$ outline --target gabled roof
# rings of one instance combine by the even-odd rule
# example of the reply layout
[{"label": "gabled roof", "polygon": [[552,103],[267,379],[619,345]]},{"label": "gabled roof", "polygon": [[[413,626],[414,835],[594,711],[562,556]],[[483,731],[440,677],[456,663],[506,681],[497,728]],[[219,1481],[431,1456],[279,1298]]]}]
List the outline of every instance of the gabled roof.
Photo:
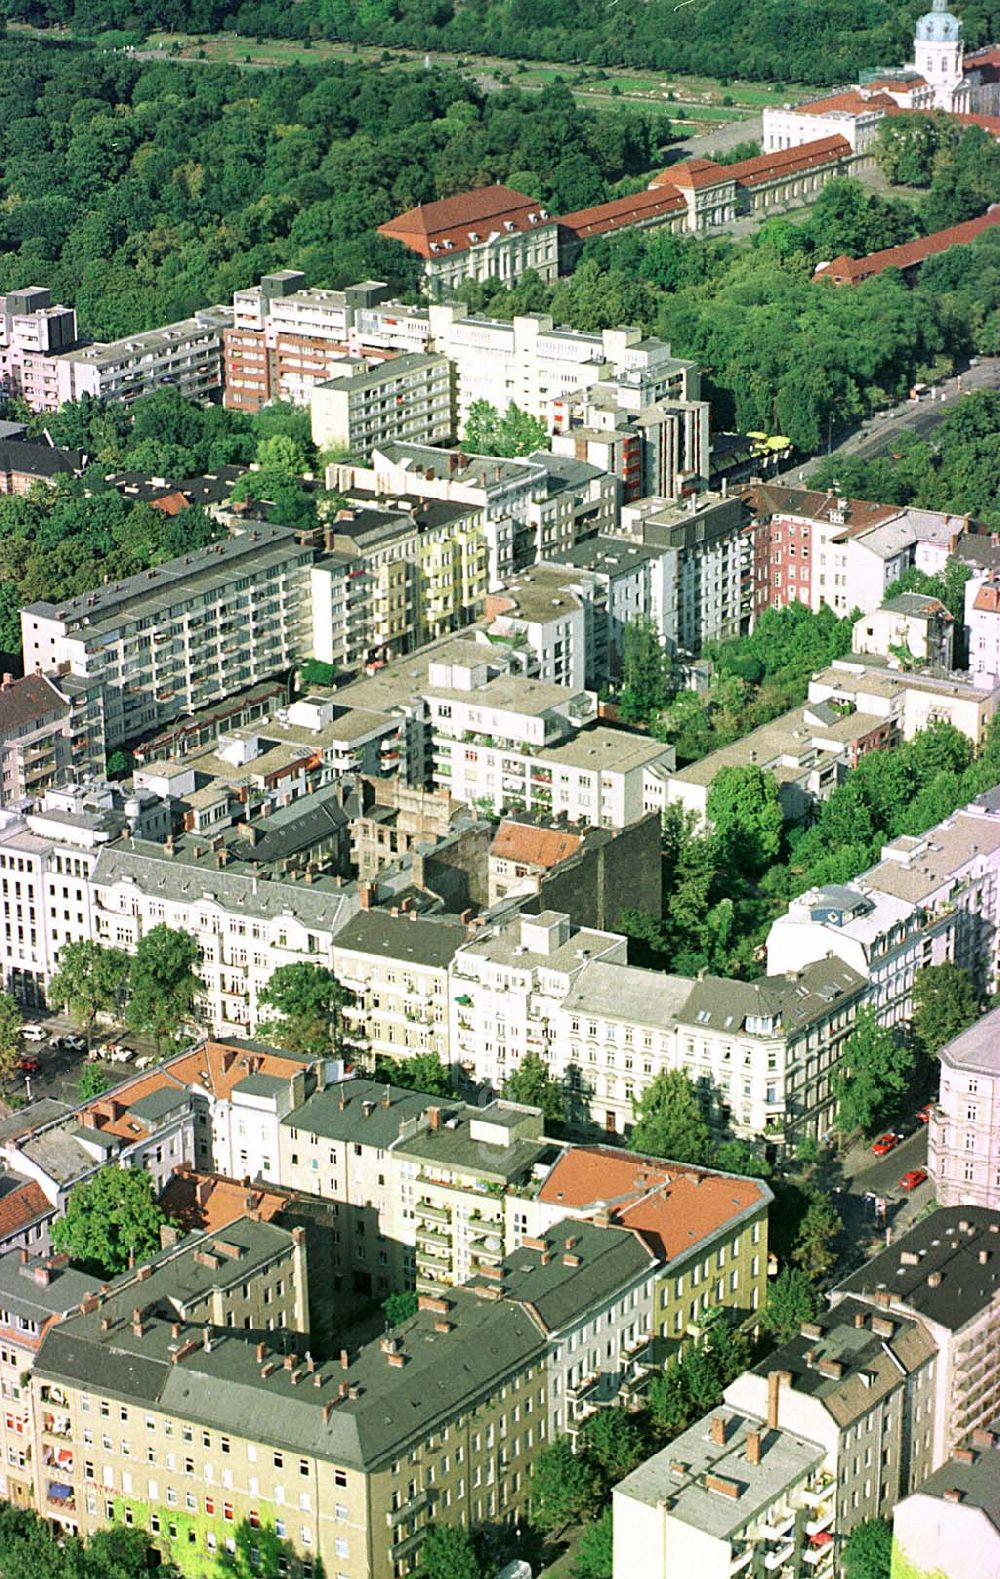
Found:
[{"label": "gabled roof", "polygon": [[583,841],[580,834],[561,828],[547,828],[506,820],[498,828],[490,853],[494,857],[511,860],[548,869],[560,863],[578,850]]},{"label": "gabled roof", "polygon": [[813,280],[830,280],[836,284],[857,284],[890,268],[908,269],[918,266],[924,261],[955,246],[968,244],[984,231],[1000,224],[1000,204],[992,206],[984,215],[906,243],[870,254],[860,259],[853,259],[843,255],[817,268]]},{"label": "gabled roof", "polygon": [[592,1216],[607,1211],[616,1225],[634,1230],[662,1261],[678,1260],[722,1230],[727,1230],[746,1213],[767,1206],[773,1197],[770,1189],[762,1180],[727,1174],[601,1146],[568,1147],[550,1171],[537,1195],[539,1202]]},{"label": "gabled roof", "polygon": [[651,189],[560,216],[558,222],[561,229],[574,232],[584,238],[647,222],[660,216],[683,211],[686,207],[685,199],[676,187],[662,182]]},{"label": "gabled roof", "polygon": [[896,102],[887,93],[877,92],[868,94],[858,89],[850,89],[843,92],[796,106],[796,114],[823,115],[839,113],[851,115],[859,115],[873,112],[892,113],[898,110]]},{"label": "gabled roof", "polygon": [[0,1244],[16,1236],[39,1218],[52,1212],[53,1208],[39,1184],[33,1180],[27,1180],[0,1198]]},{"label": "gabled roof", "polygon": [[380,234],[399,241],[426,260],[467,250],[495,233],[500,236],[535,229],[549,221],[548,212],[538,200],[498,184],[482,187],[413,208],[378,227]]},{"label": "gabled roof", "polygon": [[670,167],[666,173],[671,184],[681,189],[689,188],[698,190],[731,183],[734,179],[733,167],[720,165],[711,159],[696,158],[680,162]]},{"label": "gabled roof", "polygon": [[0,685],[0,738],[14,730],[41,720],[47,715],[60,712],[68,715],[69,705],[51,682],[42,675],[31,673],[8,684]]}]

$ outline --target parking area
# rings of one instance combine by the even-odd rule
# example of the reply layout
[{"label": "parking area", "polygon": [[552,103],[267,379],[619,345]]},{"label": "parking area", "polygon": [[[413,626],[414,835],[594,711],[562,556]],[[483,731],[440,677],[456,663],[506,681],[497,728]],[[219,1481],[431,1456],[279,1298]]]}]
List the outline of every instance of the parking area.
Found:
[{"label": "parking area", "polygon": [[27,1017],[22,1030],[23,1050],[19,1072],[8,1084],[7,1095],[25,1102],[48,1096],[72,1105],[81,1099],[80,1081],[86,1068],[102,1071],[108,1087],[120,1082],[127,1074],[155,1059],[155,1047],[150,1041],[126,1031],[102,1028],[94,1034],[89,1058],[85,1039],[69,1021],[59,1016]]}]

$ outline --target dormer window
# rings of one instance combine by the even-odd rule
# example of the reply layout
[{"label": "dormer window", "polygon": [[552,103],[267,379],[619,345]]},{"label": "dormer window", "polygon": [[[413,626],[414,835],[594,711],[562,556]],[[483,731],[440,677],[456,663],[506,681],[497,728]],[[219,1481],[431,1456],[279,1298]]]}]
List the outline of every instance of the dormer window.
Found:
[{"label": "dormer window", "polygon": [[505,230],[509,233],[513,233],[516,228],[514,222],[508,220],[504,222]]},{"label": "dormer window", "polygon": [[430,241],[430,249],[432,253],[437,253],[440,249],[439,243],[435,241]]},{"label": "dormer window", "polygon": [[475,231],[470,231],[468,234],[470,242],[475,243],[479,242],[480,238],[479,233]]},{"label": "dormer window", "polygon": [[549,217],[549,211],[543,208],[539,211],[540,213],[540,218],[543,220],[547,220]]}]

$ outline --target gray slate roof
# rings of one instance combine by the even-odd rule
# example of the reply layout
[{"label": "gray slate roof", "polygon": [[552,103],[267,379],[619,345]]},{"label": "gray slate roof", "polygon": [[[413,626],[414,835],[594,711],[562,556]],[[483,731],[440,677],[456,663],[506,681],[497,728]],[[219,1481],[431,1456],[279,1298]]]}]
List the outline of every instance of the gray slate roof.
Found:
[{"label": "gray slate roof", "polygon": [[[850,1293],[870,1300],[887,1291],[897,1303],[956,1333],[1000,1295],[1000,1211],[974,1206],[938,1208],[837,1286],[833,1293],[834,1300]],[[979,1263],[979,1250],[990,1252],[984,1265]],[[941,1274],[933,1287],[927,1280],[931,1273]]]},{"label": "gray slate roof", "polygon": [[[503,1290],[510,1299],[530,1306],[546,1332],[553,1334],[588,1318],[593,1309],[599,1309],[647,1273],[652,1273],[657,1264],[655,1255],[636,1233],[617,1227],[602,1227],[568,1218],[544,1234],[549,1261],[543,1264],[542,1252],[522,1246],[507,1258],[503,1267]],[[566,1255],[581,1264],[566,1265]]]}]

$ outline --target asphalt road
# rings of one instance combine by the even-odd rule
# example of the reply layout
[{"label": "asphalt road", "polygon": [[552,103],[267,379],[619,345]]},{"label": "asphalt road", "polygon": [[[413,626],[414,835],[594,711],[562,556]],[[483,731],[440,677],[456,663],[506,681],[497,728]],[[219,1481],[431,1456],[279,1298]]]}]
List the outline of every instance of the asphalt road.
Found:
[{"label": "asphalt road", "polygon": [[[950,412],[958,398],[976,389],[1000,387],[1000,357],[988,357],[935,387],[932,393],[917,402],[908,401],[876,416],[870,426],[853,431],[829,452],[835,456],[869,459],[892,453],[901,435],[908,432],[923,438],[929,437]],[[796,486],[807,478],[811,469],[821,457],[815,458],[780,474],[777,480]]]},{"label": "asphalt road", "polygon": [[[24,1043],[24,1056],[38,1059],[39,1072],[29,1076],[22,1075],[10,1084],[9,1092],[33,1101],[45,1097],[54,1098],[75,1105],[80,1099],[78,1087],[82,1071],[87,1065],[87,1053],[71,1053],[53,1046],[51,1037],[78,1031],[67,1018],[46,1015],[43,1019],[27,1016],[50,1032],[50,1039],[43,1043]],[[102,1029],[94,1039],[99,1051],[107,1042],[122,1041],[137,1050],[137,1056],[155,1051],[152,1042],[128,1032]],[[105,1074],[110,1089],[134,1072],[134,1063],[114,1063],[100,1057],[96,1062]]]}]

